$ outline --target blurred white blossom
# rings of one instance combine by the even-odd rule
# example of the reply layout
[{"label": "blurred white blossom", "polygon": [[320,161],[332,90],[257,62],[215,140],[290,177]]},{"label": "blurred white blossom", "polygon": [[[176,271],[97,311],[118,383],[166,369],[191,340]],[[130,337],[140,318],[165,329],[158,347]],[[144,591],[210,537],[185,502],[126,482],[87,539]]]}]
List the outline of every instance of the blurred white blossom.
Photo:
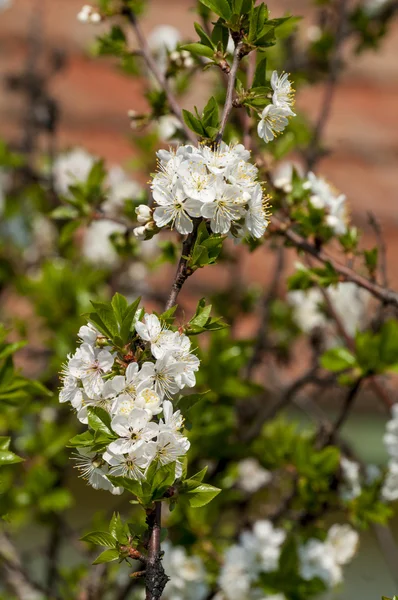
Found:
[{"label": "blurred white blossom", "polygon": [[167,584],[162,596],[166,600],[205,600],[209,592],[209,587],[206,581],[206,571],[203,562],[199,556],[189,556],[184,547],[173,547],[169,541],[162,543],[162,549],[164,552],[163,564],[165,571],[170,578],[170,580]]},{"label": "blurred white blossom", "polygon": [[246,492],[251,493],[255,492],[265,485],[270,482],[272,478],[272,474],[261,466],[257,459],[253,458],[248,458],[238,462],[238,473],[237,486]]}]

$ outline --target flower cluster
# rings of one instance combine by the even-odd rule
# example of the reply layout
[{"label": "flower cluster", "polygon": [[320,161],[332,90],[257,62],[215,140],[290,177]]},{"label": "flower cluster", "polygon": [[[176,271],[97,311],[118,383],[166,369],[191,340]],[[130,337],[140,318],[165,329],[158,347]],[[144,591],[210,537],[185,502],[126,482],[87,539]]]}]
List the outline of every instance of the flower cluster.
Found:
[{"label": "flower cluster", "polygon": [[[113,267],[119,262],[119,256],[112,242],[113,237],[125,235],[128,227],[121,222],[117,222],[121,216],[128,200],[132,200],[142,195],[142,188],[137,182],[128,177],[125,171],[120,167],[115,165],[109,169],[106,180],[107,192],[107,198],[100,207],[100,211],[105,217],[101,219],[92,221],[86,228],[82,241],[82,254],[89,262],[100,266]],[[60,154],[55,161],[53,169],[54,180],[56,192],[67,199],[71,197],[70,186],[81,184],[86,181],[98,158],[81,148],[75,148],[67,152]]]},{"label": "flower cluster", "polygon": [[[326,291],[335,311],[349,335],[354,336],[357,330],[363,326],[365,320],[370,299],[370,294],[362,288],[351,282],[341,282],[334,286],[329,286]],[[295,290],[288,293],[288,300],[294,311],[294,318],[298,325],[304,332],[309,333],[316,327],[321,328],[327,332],[335,335],[335,331],[328,331],[328,326],[330,322],[327,317],[327,305],[325,308],[325,298],[321,291],[317,288],[311,288],[308,290]],[[298,268],[305,268],[301,264],[297,264]]]},{"label": "flower cluster", "polygon": [[292,110],[294,100],[294,91],[287,75],[289,74],[283,73],[279,76],[277,71],[273,71],[271,78],[271,86],[273,91],[272,98],[272,103],[266,106],[262,112],[260,120],[257,129],[259,137],[267,143],[273,140],[280,133],[285,129],[288,124],[288,118],[296,115]]},{"label": "flower cluster", "polygon": [[[241,600],[273,598],[264,594],[258,587],[258,581],[261,573],[271,573],[278,570],[281,551],[287,535],[283,530],[274,528],[271,521],[256,521],[251,532],[247,531],[242,533],[238,544],[233,545],[226,551],[219,579],[219,585],[221,592],[216,598],[222,600]],[[358,533],[348,525],[340,525],[336,524],[331,527],[324,541],[313,538],[300,545],[298,550],[299,560],[299,573],[302,578],[308,581],[317,578],[321,579],[328,588],[333,587],[342,581],[342,566],[350,562],[356,552],[358,544]],[[283,599],[283,594],[278,594],[275,589],[275,597]]]},{"label": "flower cluster", "polygon": [[383,500],[391,502],[398,500],[398,404],[395,404],[392,408],[392,418],[388,421],[384,438],[384,443],[390,459],[389,461],[387,474],[381,491],[381,495]]},{"label": "flower cluster", "polygon": [[208,597],[209,591],[209,587],[206,581],[206,571],[202,559],[198,556],[188,556],[184,547],[174,547],[167,541],[162,544],[162,551],[164,552],[163,563],[164,568],[170,579],[166,586],[162,597],[165,600],[204,600]]},{"label": "flower cluster", "polygon": [[96,24],[101,22],[102,18],[100,14],[93,7],[89,5],[84,5],[78,13],[77,18],[80,22]]},{"label": "flower cluster", "polygon": [[78,465],[83,475],[94,488],[108,489],[114,493],[120,493],[120,488],[114,488],[106,475],[122,476],[142,481],[150,464],[155,460],[161,466],[176,462],[176,477],[182,473],[180,459],[189,450],[189,442],[183,435],[183,418],[179,410],[175,411],[170,398],[186,387],[192,387],[196,384],[195,373],[199,368],[199,359],[192,353],[190,340],[186,335],[164,328],[156,315],[146,313],[142,321],[137,321],[135,325],[136,334],[127,357],[118,353],[109,340],[97,331],[92,325],[84,326],[79,331],[80,345],[76,352],[69,357],[63,373],[63,386],[60,392],[60,402],[69,402],[75,410],[80,421],[90,425],[90,408],[98,407],[109,414],[112,439],[104,451],[96,452],[89,447],[79,448]]},{"label": "flower cluster", "polygon": [[348,219],[346,203],[346,195],[337,193],[324,178],[318,177],[310,171],[307,176],[307,180],[304,184],[304,188],[310,190],[310,202],[315,208],[324,210],[326,214],[326,223],[336,235],[342,235],[346,232]]},{"label": "flower cluster", "polygon": [[225,600],[239,600],[255,597],[256,589],[256,583],[261,573],[268,573],[277,570],[282,547],[287,534],[282,529],[274,528],[271,522],[266,520],[262,520],[255,523],[252,531],[243,531],[240,537],[239,543],[232,546],[226,551],[219,579],[219,586]]},{"label": "flower cluster", "polygon": [[[261,184],[257,181],[258,169],[249,162],[250,154],[241,144],[228,146],[223,142],[214,149],[204,145],[197,147],[190,145],[181,146],[176,150],[161,150],[157,153],[159,168],[152,181],[152,192],[156,206],[153,211],[153,220],[158,228],[169,226],[182,234],[187,234],[193,231],[193,218],[201,218],[210,220],[210,228],[214,233],[225,234],[229,232],[238,237],[250,235],[256,238],[262,237],[268,225],[268,199],[264,194]],[[153,230],[153,222],[148,214],[147,224],[139,229],[138,236],[145,236],[146,231]],[[141,216],[141,206],[136,211]]]},{"label": "flower cluster", "polygon": [[330,589],[343,581],[342,566],[349,563],[355,555],[358,545],[359,537],[357,532],[348,525],[341,525],[335,524],[329,530],[325,541],[313,538],[309,539],[304,545],[299,548],[300,570],[300,575],[306,580],[311,580],[315,578],[321,579]]},{"label": "flower cluster", "polygon": [[249,493],[254,493],[269,483],[272,478],[271,472],[263,468],[257,459],[249,457],[239,462],[237,466],[238,474],[237,482],[237,487],[243,491]]}]

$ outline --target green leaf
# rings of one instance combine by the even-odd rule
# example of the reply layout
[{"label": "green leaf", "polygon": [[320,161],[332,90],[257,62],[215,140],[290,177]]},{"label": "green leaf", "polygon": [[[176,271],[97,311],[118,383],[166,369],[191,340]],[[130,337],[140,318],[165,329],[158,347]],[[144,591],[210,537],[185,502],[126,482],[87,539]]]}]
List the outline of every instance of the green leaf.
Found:
[{"label": "green leaf", "polygon": [[380,357],[383,363],[390,365],[398,362],[398,322],[392,319],[385,322],[382,327],[380,334]]},{"label": "green leaf", "polygon": [[256,67],[255,73],[252,85],[252,88],[256,88],[260,87],[267,86],[266,72],[267,68],[267,58],[262,58],[264,59],[260,60]]},{"label": "green leaf", "polygon": [[221,47],[221,52],[226,52],[229,40],[229,32],[227,27],[223,24],[223,20],[219,19],[216,23],[211,34],[211,38],[214,44]]},{"label": "green leaf", "polygon": [[88,431],[85,432],[77,435],[70,439],[68,445],[70,447],[88,447],[92,446],[94,438],[92,432]]},{"label": "green leaf", "polygon": [[209,100],[205,107],[203,111],[202,117],[202,121],[205,128],[212,127],[218,129],[219,123],[219,115],[218,104],[215,98],[212,96]]},{"label": "green leaf", "polygon": [[205,395],[209,393],[209,389],[205,392],[192,394],[181,396],[178,400],[176,404],[177,408],[185,415],[187,413],[199,402],[203,399]]},{"label": "green leaf", "polygon": [[[206,45],[198,43],[191,43],[183,46],[182,47],[183,50],[186,50],[193,54],[206,57],[212,59],[214,56],[214,50]],[[186,120],[184,115],[184,121],[188,124]],[[182,112],[188,112],[187,110]]]},{"label": "green leaf", "polygon": [[186,493],[191,507],[203,507],[214,499],[222,490],[208,484],[201,483],[198,487]]},{"label": "green leaf", "polygon": [[196,117],[190,112],[184,109],[182,111],[184,121],[189,128],[196,133],[201,136],[205,136],[207,134],[206,133],[200,120]]},{"label": "green leaf", "polygon": [[154,477],[153,477],[151,486],[152,498],[154,500],[162,498],[164,494],[170,486],[172,486],[175,480],[175,470],[176,464],[174,462],[159,467],[156,472]]},{"label": "green leaf", "polygon": [[21,341],[19,342],[12,343],[10,344],[6,344],[4,348],[0,350],[0,359],[4,359],[12,355],[20,349],[26,346],[27,342],[25,341]]},{"label": "green leaf", "polygon": [[75,207],[71,206],[59,206],[50,213],[51,218],[58,220],[68,220],[77,218],[79,215],[79,211]]},{"label": "green leaf", "polygon": [[118,559],[119,559],[119,551],[116,549],[111,548],[113,549],[104,550],[106,551],[102,552],[92,564],[95,565],[114,561]]},{"label": "green leaf", "polygon": [[110,534],[121,544],[125,544],[128,543],[128,539],[129,533],[128,525],[123,523],[119,513],[114,513],[110,522],[109,529]]},{"label": "green leaf", "polygon": [[108,412],[101,407],[93,406],[89,406],[87,410],[88,412],[88,424],[90,428],[96,432],[98,431],[107,435],[114,436],[114,434],[111,428],[111,418]]},{"label": "green leaf", "polygon": [[125,314],[128,308],[128,303],[125,297],[119,293],[115,293],[112,299],[111,304],[116,318],[119,323],[122,323]]},{"label": "green leaf", "polygon": [[132,326],[135,321],[137,313],[138,308],[141,301],[141,297],[139,297],[130,305],[124,315],[120,328],[120,336],[124,344],[128,342],[129,335],[132,329]]},{"label": "green leaf", "polygon": [[111,534],[107,532],[98,531],[94,531],[87,534],[80,538],[83,541],[111,548],[117,548],[117,542],[115,538]]},{"label": "green leaf", "polygon": [[6,436],[0,436],[0,451],[4,451],[9,449],[10,441],[11,443],[11,438]]},{"label": "green leaf", "polygon": [[127,477],[107,475],[107,477],[112,484],[117,487],[122,487],[134,495],[141,500],[142,494],[142,487],[140,482],[136,480],[131,479]]},{"label": "green leaf", "polygon": [[12,452],[8,450],[0,450],[0,467],[2,466],[19,463],[23,461],[25,459],[23,459]]},{"label": "green leaf", "polygon": [[214,44],[212,40],[207,34],[204,30],[199,24],[195,22],[194,25],[195,29],[199,36],[202,45],[207,46],[212,49],[212,53],[214,53]]},{"label": "green leaf", "polygon": [[202,4],[227,21],[231,18],[232,14],[230,6],[227,0],[200,0],[201,4]]},{"label": "green leaf", "polygon": [[343,347],[337,347],[327,350],[322,356],[320,362],[323,368],[333,372],[336,372],[355,367],[357,363],[356,358],[347,348]]}]

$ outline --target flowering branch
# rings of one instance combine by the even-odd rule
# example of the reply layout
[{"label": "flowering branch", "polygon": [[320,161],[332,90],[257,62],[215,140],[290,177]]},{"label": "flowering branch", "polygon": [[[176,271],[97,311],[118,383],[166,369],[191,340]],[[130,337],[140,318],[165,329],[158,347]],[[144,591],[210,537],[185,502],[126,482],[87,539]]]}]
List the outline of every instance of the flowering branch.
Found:
[{"label": "flowering branch", "polygon": [[271,221],[271,227],[274,232],[283,236],[291,242],[296,247],[306,252],[322,263],[327,264],[331,264],[336,272],[341,276],[344,281],[350,281],[365,289],[377,298],[383,301],[387,304],[391,304],[398,307],[398,293],[382,286],[357,273],[352,269],[340,263],[324,251],[320,249],[292,229],[289,225],[282,222],[278,217],[272,216]]}]

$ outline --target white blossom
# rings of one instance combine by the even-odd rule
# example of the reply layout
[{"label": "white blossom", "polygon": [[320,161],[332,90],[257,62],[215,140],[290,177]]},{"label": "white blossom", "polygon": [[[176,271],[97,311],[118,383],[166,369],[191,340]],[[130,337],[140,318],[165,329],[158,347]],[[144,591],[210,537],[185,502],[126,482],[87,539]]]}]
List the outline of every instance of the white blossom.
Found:
[{"label": "white blossom", "polygon": [[286,194],[292,192],[293,186],[292,184],[293,180],[293,171],[295,170],[300,176],[304,175],[302,167],[300,163],[289,161],[283,161],[278,163],[272,172],[272,178],[273,184],[275,188],[283,190]]},{"label": "white blossom", "polygon": [[162,398],[165,396],[170,397],[181,389],[181,386],[176,379],[183,371],[184,366],[180,363],[173,361],[172,357],[168,356],[157,360],[155,364],[150,362],[145,362],[142,368],[144,369],[148,379],[152,383],[157,394]]},{"label": "white blossom", "polygon": [[288,117],[292,114],[290,109],[269,104],[264,109],[261,114],[261,117],[257,129],[259,137],[263,139],[267,143],[274,140],[286,127],[288,124]]},{"label": "white blossom", "polygon": [[101,489],[110,491],[113,495],[119,495],[123,492],[123,488],[113,486],[106,476],[108,472],[108,466],[105,464],[103,459],[96,453],[79,448],[77,453],[73,459],[77,462],[76,467],[81,473],[81,477],[87,480],[90,485],[95,489]]},{"label": "white blossom", "polygon": [[114,362],[114,358],[110,352],[104,349],[96,349],[84,342],[73,357],[69,360],[68,367],[70,374],[82,381],[84,389],[90,397],[97,397],[101,394],[104,384],[102,375],[110,371]]},{"label": "white blossom", "polygon": [[300,570],[300,574],[304,579],[309,580],[318,577],[323,580],[328,587],[333,587],[342,582],[342,566],[351,561],[357,550],[359,537],[357,532],[348,525],[340,525],[336,524],[331,527],[324,542],[317,539],[310,539],[304,545],[299,548]]},{"label": "white blossom", "polygon": [[347,229],[347,221],[348,221],[346,205],[346,196],[335,191],[331,186],[324,178],[318,177],[310,171],[307,176],[307,181],[303,186],[311,191],[310,201],[315,208],[324,209],[326,213],[326,222],[336,235],[341,235],[345,233]]},{"label": "white blossom", "polygon": [[160,431],[156,442],[151,442],[156,445],[154,456],[156,460],[158,460],[161,465],[165,465],[176,461],[189,450],[190,444],[187,438],[169,431]]},{"label": "white blossom", "polygon": [[144,470],[149,465],[153,458],[154,454],[150,444],[143,444],[136,447],[126,454],[114,454],[110,449],[106,450],[103,456],[104,459],[110,466],[109,474],[113,476],[120,476],[127,477],[131,479],[144,480],[145,478]]},{"label": "white blossom", "polygon": [[170,190],[155,187],[153,191],[153,197],[158,206],[154,209],[154,220],[157,226],[161,228],[170,223],[171,228],[175,227],[178,232],[182,234],[187,234],[192,232],[193,228],[193,222],[191,218],[199,215],[195,201],[187,199],[182,186],[177,184]]},{"label": "white blossom", "polygon": [[109,216],[118,216],[122,213],[127,201],[137,199],[142,193],[142,188],[140,184],[128,176],[124,170],[119,166],[114,166],[109,169],[107,179],[108,191],[106,200],[102,203],[101,207],[105,214]]},{"label": "white blossom", "polygon": [[[266,207],[267,201],[257,180],[258,168],[249,162],[250,154],[241,144],[227,146],[223,141],[214,149],[203,144],[197,148],[190,145],[181,146],[176,149],[158,151],[158,172],[154,175],[151,186],[155,205],[153,217],[157,227],[175,227],[179,233],[186,234],[193,230],[193,219],[200,217],[210,220],[210,227],[214,233],[227,234],[233,225],[238,225],[232,232],[237,236],[246,219],[246,229],[253,237],[262,237],[268,222]],[[139,227],[135,234],[141,239],[145,239],[145,230]]]},{"label": "white blossom", "polygon": [[124,234],[126,231],[126,226],[108,219],[103,219],[91,222],[85,233],[82,248],[82,255],[91,263],[100,266],[104,265],[108,267],[113,267],[120,261],[119,256],[111,240],[111,236],[115,234]]},{"label": "white blossom", "polygon": [[250,493],[254,493],[270,482],[272,478],[272,474],[261,466],[257,459],[253,458],[248,458],[238,462],[238,473],[237,486],[244,491]]},{"label": "white blossom", "polygon": [[257,573],[247,553],[243,547],[239,545],[232,545],[226,552],[224,556],[224,562],[220,572],[218,583],[227,600],[245,600],[249,598],[249,594],[252,582],[256,579]]},{"label": "white blossom", "polygon": [[245,219],[245,223],[247,230],[251,233],[254,238],[262,238],[269,223],[268,202],[268,198],[264,196],[263,191],[259,183],[257,184],[251,194]]},{"label": "white blossom", "polygon": [[245,214],[245,210],[244,205],[247,204],[247,199],[238,187],[233,185],[227,184],[218,179],[215,186],[216,192],[216,197],[214,202],[204,202],[201,209],[202,216],[209,219],[212,230],[216,233],[226,234],[230,229],[232,223],[241,219]]},{"label": "white blossom", "polygon": [[85,150],[77,148],[59,155],[56,159],[53,166],[53,174],[56,191],[63,196],[70,196],[69,186],[79,183],[85,182],[96,160],[96,158]]},{"label": "white blossom", "polygon": [[144,314],[143,322],[137,321],[136,326],[136,330],[139,336],[144,340],[150,342],[151,346],[151,352],[154,357],[159,359],[163,357],[171,351],[178,348],[175,341],[175,337],[172,332],[162,326],[157,316],[153,314]]},{"label": "white blossom", "polygon": [[241,534],[240,541],[242,545],[251,557],[258,570],[265,572],[270,572],[277,569],[281,552],[281,549],[286,537],[286,532],[281,529],[274,527],[270,520],[261,520],[255,522],[251,531],[245,531]]},{"label": "white blossom", "polygon": [[343,500],[348,501],[354,499],[360,495],[362,491],[360,476],[360,465],[356,462],[350,460],[345,457],[342,457],[340,463],[344,484],[340,486],[339,493]]},{"label": "white blossom", "polygon": [[173,115],[164,115],[158,119],[157,129],[158,135],[161,140],[165,142],[173,142],[176,135],[180,130],[181,124],[179,120]]},{"label": "white blossom", "polygon": [[[342,323],[345,329],[350,336],[354,336],[357,330],[364,324],[368,307],[370,300],[370,294],[362,288],[351,282],[341,282],[336,285],[329,286],[326,291],[335,311]],[[296,290],[289,292],[287,297],[294,310],[294,316],[295,320],[301,329],[305,332],[309,332],[316,327],[326,328],[330,322],[327,317],[327,306],[322,292],[317,288],[312,288],[306,291]],[[299,263],[298,267],[302,268]]]},{"label": "white blossom", "polygon": [[209,592],[209,587],[206,581],[206,571],[203,562],[199,556],[188,556],[184,547],[173,547],[169,541],[162,544],[162,551],[164,552],[163,563],[164,568],[170,579],[167,584],[162,596],[166,600],[205,600]]},{"label": "white blossom", "polygon": [[381,491],[381,498],[386,501],[391,502],[398,500],[398,461],[394,460],[390,460],[388,464],[388,468],[386,477],[383,483]]},{"label": "white blossom", "polygon": [[100,23],[102,19],[101,14],[97,11],[90,5],[84,5],[78,13],[77,18],[80,22],[85,23],[89,23],[96,24]]},{"label": "white blossom", "polygon": [[287,73],[283,73],[279,77],[277,71],[274,70],[271,77],[271,86],[273,90],[273,94],[272,101],[274,106],[290,110],[290,116],[295,116],[291,109],[294,102],[294,91],[291,84],[289,80],[289,76]]},{"label": "white blossom", "polygon": [[106,476],[123,476],[138,480],[146,480],[149,465],[155,460],[159,465],[175,464],[175,479],[181,477],[183,470],[182,458],[187,452],[190,446],[188,439],[183,435],[184,419],[179,410],[174,411],[173,403],[163,397],[170,398],[186,385],[192,386],[195,381],[195,373],[199,367],[199,360],[191,351],[189,338],[177,331],[165,330],[156,316],[146,313],[143,320],[136,323],[140,341],[133,335],[131,351],[140,354],[145,346],[144,356],[148,357],[148,350],[152,349],[153,354],[162,357],[140,363],[133,360],[127,364],[120,359],[120,348],[114,348],[111,342],[91,324],[82,326],[79,331],[79,347],[73,355],[69,356],[62,374],[62,387],[60,391],[60,402],[70,402],[81,422],[89,425],[90,432],[95,427],[90,419],[90,407],[97,407],[109,412],[110,427],[115,436],[101,453],[97,453],[85,446],[83,454],[79,451],[79,459],[84,475],[93,487],[106,489],[119,494],[122,490],[111,485]]},{"label": "white blossom", "polygon": [[137,217],[137,221],[142,224],[146,224],[151,218],[152,214],[151,208],[148,206],[143,204],[138,206],[135,210]]},{"label": "white blossom", "polygon": [[113,431],[120,437],[109,444],[109,451],[115,454],[123,454],[130,453],[143,444],[153,439],[158,433],[158,425],[154,422],[150,421],[151,417],[146,410],[139,408],[133,408],[128,415],[119,414],[112,418],[111,424]]},{"label": "white blossom", "polygon": [[78,410],[81,407],[83,399],[82,389],[79,387],[79,383],[78,379],[70,375],[63,378],[63,386],[60,391],[59,400],[61,403],[70,402],[73,407]]}]

